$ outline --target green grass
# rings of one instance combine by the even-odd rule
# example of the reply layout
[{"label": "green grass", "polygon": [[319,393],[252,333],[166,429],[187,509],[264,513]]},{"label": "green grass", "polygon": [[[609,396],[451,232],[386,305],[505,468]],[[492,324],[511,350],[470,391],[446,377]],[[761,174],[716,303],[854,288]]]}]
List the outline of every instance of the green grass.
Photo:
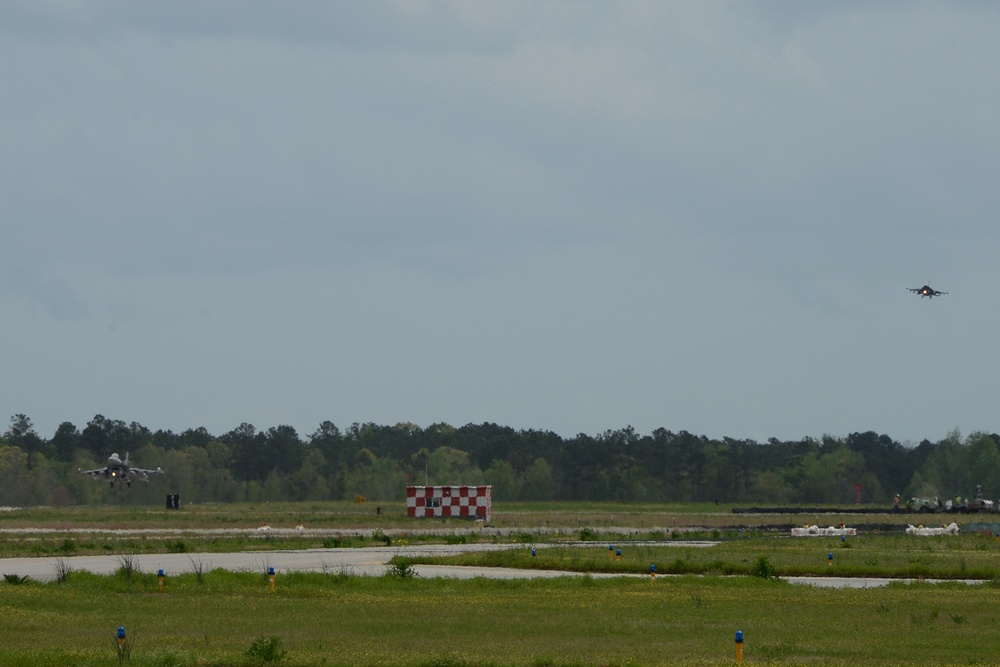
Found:
[{"label": "green grass", "polygon": [[[506,535],[524,530],[521,541],[536,539],[542,534],[554,539],[579,539],[582,533],[597,541],[622,538],[619,526],[650,528],[642,536],[663,539],[669,526],[687,527],[692,520],[704,521],[707,515],[694,512],[709,505],[627,505],[619,503],[528,503],[504,504],[504,511],[495,513],[490,525],[462,519],[414,519],[407,518],[404,503],[309,502],[303,503],[188,504],[177,511],[148,506],[111,505],[62,508],[26,508],[0,512],[0,557],[86,555],[128,553],[180,553],[373,546],[401,540],[411,544],[422,542],[443,542],[510,541]],[[310,530],[302,534],[283,534],[279,531],[257,532],[258,527],[265,524],[274,529],[292,529],[300,524]],[[127,531],[147,530],[172,531],[172,535],[162,537],[123,533]],[[462,535],[444,536],[436,533],[442,530],[460,531]],[[197,531],[217,531],[212,535]]]},{"label": "green grass", "polygon": [[273,662],[290,665],[725,665],[733,663],[735,630],[743,630],[748,664],[907,665],[982,664],[992,663],[1000,630],[1000,589],[992,586],[914,584],[867,590],[827,590],[753,578],[681,577],[677,578],[601,580],[583,577],[528,581],[450,580],[289,573],[272,594],[262,574],[211,571],[199,585],[193,575],[173,577],[162,594],[153,575],[99,577],[79,572],[66,584],[0,584],[0,664],[12,667],[43,665],[106,665],[116,662],[112,638],[119,624],[125,627],[131,642],[130,665],[261,665],[260,656],[277,656]]},{"label": "green grass", "polygon": [[[364,546],[421,542],[504,541],[510,549],[448,560],[494,566],[645,574],[653,561],[659,574],[678,573],[677,577],[603,579],[581,576],[536,581],[432,580],[412,575],[413,557],[395,563],[387,577],[365,578],[342,572],[282,574],[273,594],[263,573],[202,572],[172,576],[161,593],[155,576],[123,565],[117,575],[102,577],[76,570],[63,583],[0,580],[0,666],[117,664],[113,633],[120,624],[129,632],[129,665],[162,667],[252,665],[401,665],[406,667],[628,665],[733,665],[735,630],[743,630],[747,665],[993,665],[1000,623],[1000,543],[995,538],[973,534],[927,538],[865,528],[862,518],[846,517],[865,534],[854,538],[789,538],[787,530],[764,528],[779,522],[831,524],[839,517],[738,517],[714,506],[542,503],[495,506],[492,527],[459,520],[408,520],[400,504],[383,503],[381,516],[370,506],[345,503],[191,505],[178,511],[144,507],[31,508],[0,513],[0,554],[67,557],[92,553],[122,554]],[[866,590],[814,589],[756,576],[723,577],[699,575],[758,573],[989,579],[982,586],[913,584]],[[175,534],[168,537],[122,536],[102,531],[121,528],[252,529],[263,523],[288,529],[300,523],[330,532],[305,536]],[[559,545],[530,556],[530,544],[551,539],[575,541],[590,539],[584,546]],[[701,549],[683,544],[685,538],[718,539],[718,545]],[[622,561],[608,559],[608,541],[622,549]],[[879,524],[905,523],[908,517],[878,516]],[[438,528],[460,528],[461,535],[431,535]],[[39,525],[54,532],[39,534],[28,529]],[[639,538],[655,538],[656,544],[636,544]],[[80,526],[93,533],[70,532]]]},{"label": "green grass", "polygon": [[[410,557],[411,562],[496,567],[632,574],[647,573],[651,563],[655,563],[659,574],[692,574],[749,575],[756,569],[760,558],[765,558],[777,576],[815,576],[974,579],[1000,579],[1000,543],[995,538],[973,534],[956,536],[920,537],[894,533],[850,538],[844,542],[837,538],[791,538],[761,535],[743,539],[723,539],[711,547],[698,547],[667,541],[654,544],[617,543],[614,550],[622,549],[622,559],[610,559],[606,542],[589,545],[536,548],[537,555],[532,557],[530,544],[501,551],[465,554],[445,557]],[[834,556],[832,566],[827,558],[831,552]]]}]

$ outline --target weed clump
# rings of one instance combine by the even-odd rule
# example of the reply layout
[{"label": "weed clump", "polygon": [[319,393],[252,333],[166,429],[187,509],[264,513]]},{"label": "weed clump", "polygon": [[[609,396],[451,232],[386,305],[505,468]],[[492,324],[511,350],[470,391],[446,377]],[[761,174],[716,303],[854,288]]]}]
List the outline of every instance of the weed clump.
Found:
[{"label": "weed clump", "polygon": [[59,558],[55,564],[55,580],[59,585],[66,584],[72,571],[72,569],[66,560]]},{"label": "weed clump", "polygon": [[760,556],[751,569],[751,576],[763,579],[773,579],[777,576],[775,567],[770,562],[766,556]]},{"label": "weed clump", "polygon": [[135,575],[141,574],[141,570],[137,561],[137,560],[130,555],[121,555],[119,558],[119,567],[117,571],[118,575],[127,582],[131,583]]},{"label": "weed clump", "polygon": [[413,566],[408,560],[402,558],[394,558],[388,567],[386,573],[386,577],[408,580],[412,579],[417,576]]},{"label": "weed clump", "polygon": [[281,662],[287,654],[287,650],[282,648],[282,642],[280,638],[276,636],[265,637],[261,636],[252,642],[250,646],[245,653],[247,657],[256,662],[264,664]]}]

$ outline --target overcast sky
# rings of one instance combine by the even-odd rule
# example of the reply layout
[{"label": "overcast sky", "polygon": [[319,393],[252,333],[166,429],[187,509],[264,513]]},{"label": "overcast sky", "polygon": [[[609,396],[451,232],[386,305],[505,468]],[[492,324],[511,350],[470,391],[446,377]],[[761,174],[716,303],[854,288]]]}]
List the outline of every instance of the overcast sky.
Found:
[{"label": "overcast sky", "polygon": [[[796,439],[874,430],[900,441],[941,440],[952,430],[1000,432],[1000,6],[994,3],[612,2],[107,2],[26,0],[0,3],[0,257],[0,418],[26,413],[44,438],[66,420],[82,429],[95,415],[177,432],[202,426],[218,436],[246,421],[259,429],[288,424],[307,437],[322,423],[487,423],[573,435],[632,426],[642,434],[660,427],[714,437]],[[926,284],[950,294],[929,301],[905,290]]]}]

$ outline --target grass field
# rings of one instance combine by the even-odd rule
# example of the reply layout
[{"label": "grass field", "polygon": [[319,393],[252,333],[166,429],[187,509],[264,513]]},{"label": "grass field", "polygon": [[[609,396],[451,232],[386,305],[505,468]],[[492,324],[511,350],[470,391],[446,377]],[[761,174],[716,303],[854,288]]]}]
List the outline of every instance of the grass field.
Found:
[{"label": "grass field", "polygon": [[1000,542],[992,535],[971,533],[957,536],[920,537],[897,533],[869,535],[846,538],[797,538],[759,533],[737,537],[718,534],[712,547],[688,546],[686,542],[671,544],[671,540],[638,543],[620,542],[615,545],[615,558],[611,558],[607,542],[594,543],[593,547],[567,546],[542,546],[533,557],[530,547],[441,557],[410,558],[413,563],[434,563],[491,567],[569,570],[578,572],[645,573],[653,563],[660,574],[755,575],[761,568],[763,559],[772,574],[778,576],[817,576],[1000,580]]},{"label": "grass field", "polygon": [[[81,525],[103,530],[113,509],[116,529],[144,528],[170,520],[189,529],[234,526],[316,524],[369,534],[372,530],[405,531],[412,538],[447,540],[423,527],[463,527],[470,540],[532,541],[538,537],[528,529],[543,528],[573,540],[593,536],[593,546],[553,546],[530,556],[530,545],[481,556],[489,565],[645,573],[654,561],[659,573],[692,572],[706,575],[612,578],[573,577],[531,581],[439,580],[412,577],[404,559],[383,578],[359,577],[342,572],[281,574],[273,593],[262,573],[211,572],[170,577],[161,592],[154,574],[136,572],[104,577],[74,571],[63,584],[0,580],[0,666],[118,664],[113,632],[119,625],[127,629],[130,665],[387,665],[456,667],[466,665],[734,665],[734,632],[744,632],[746,665],[950,665],[995,664],[1000,627],[1000,543],[990,534],[921,538],[875,531],[852,538],[789,538],[780,532],[753,528],[737,531],[714,507],[526,506],[493,521],[508,528],[501,536],[466,523],[433,522],[416,526],[385,506],[381,516],[352,505],[217,506],[172,512],[150,508],[35,509],[0,513],[0,546],[5,552],[48,541],[91,540],[66,531]],[[987,579],[983,585],[913,583],[866,590],[813,588],[757,576],[712,576],[723,573],[759,574],[762,561],[772,574],[808,573],[871,576],[895,575]],[[645,537],[674,522],[720,543],[707,549],[667,543],[691,535],[682,531],[660,534],[660,544],[621,543],[623,560],[609,560],[606,537],[615,527],[630,526]],[[183,536],[186,550],[212,549],[212,537]],[[41,538],[26,529],[43,525],[58,532]],[[143,538],[112,544],[126,554]]]},{"label": "grass field", "polygon": [[76,572],[66,584],[0,584],[0,663],[6,666],[51,665],[107,665],[116,662],[113,634],[120,624],[132,643],[130,665],[246,665],[264,662],[262,655],[247,655],[256,640],[273,638],[286,655],[274,663],[298,665],[732,665],[736,629],[744,632],[747,664],[914,665],[993,664],[1000,627],[1000,588],[918,584],[867,590],[818,589],[756,578],[686,577],[658,579],[655,584],[639,578],[609,579],[575,578],[523,581],[406,579],[397,577],[367,578],[340,575],[304,574],[283,576],[273,594],[261,574],[212,571],[198,584],[193,574],[174,578],[161,593],[153,576],[101,577]]}]

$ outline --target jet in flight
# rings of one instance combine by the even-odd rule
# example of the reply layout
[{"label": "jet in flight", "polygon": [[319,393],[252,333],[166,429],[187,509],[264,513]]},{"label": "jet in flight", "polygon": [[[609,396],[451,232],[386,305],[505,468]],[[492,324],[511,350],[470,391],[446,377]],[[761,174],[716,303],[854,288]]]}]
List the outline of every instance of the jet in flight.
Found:
[{"label": "jet in flight", "polygon": [[929,285],[924,285],[923,287],[917,288],[906,288],[910,291],[921,296],[921,298],[925,297],[932,298],[935,296],[939,296],[947,294],[947,292],[943,292],[932,289]]},{"label": "jet in flight", "polygon": [[159,467],[155,470],[132,467],[128,464],[128,452],[123,462],[117,453],[112,453],[107,460],[105,467],[91,470],[79,470],[83,474],[89,475],[94,479],[104,479],[109,481],[112,489],[116,481],[121,481],[130,487],[132,480],[149,481],[149,474],[163,474],[163,470]]}]

